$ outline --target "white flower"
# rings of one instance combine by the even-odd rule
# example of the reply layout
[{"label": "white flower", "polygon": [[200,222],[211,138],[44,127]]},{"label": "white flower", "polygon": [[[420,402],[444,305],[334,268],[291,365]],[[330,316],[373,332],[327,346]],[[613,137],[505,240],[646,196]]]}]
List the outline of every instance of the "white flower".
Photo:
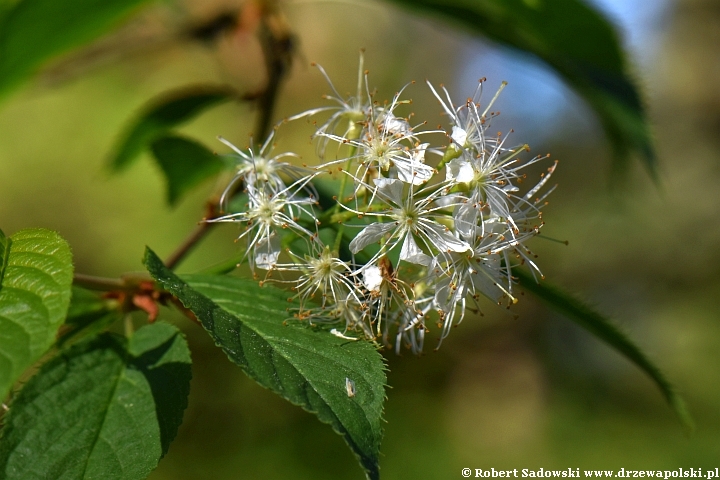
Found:
[{"label": "white flower", "polygon": [[485,79],[481,79],[475,92],[472,98],[468,98],[464,104],[455,108],[448,92],[443,85],[441,86],[446,98],[444,101],[429,81],[426,82],[450,119],[452,127],[452,133],[450,137],[456,146],[460,149],[470,146],[476,146],[484,144],[484,132],[488,118],[487,116],[490,109],[507,83],[503,82],[493,98],[482,113],[479,112],[480,100],[482,93],[482,87]]},{"label": "white flower", "polygon": [[[311,244],[311,254],[300,257],[290,252],[293,262],[286,264],[276,264],[273,270],[296,272],[301,274],[297,280],[291,282],[293,285],[292,289],[297,292],[296,296],[300,301],[299,318],[313,318],[334,313],[336,305],[349,302],[360,305],[362,295],[352,274],[352,266],[338,258],[336,253],[326,246],[322,246],[319,240]],[[320,304],[316,307],[309,306],[310,300]]]},{"label": "white flower", "polygon": [[279,231],[283,229],[290,229],[299,235],[311,239],[315,239],[316,235],[298,222],[302,213],[309,221],[315,221],[315,216],[310,207],[316,203],[315,198],[299,196],[299,192],[304,190],[315,174],[300,179],[277,193],[263,189],[247,188],[249,201],[247,210],[243,212],[233,213],[210,220],[207,222],[233,222],[246,224],[245,231],[239,235],[238,240],[248,237],[247,255],[250,259],[251,268],[269,269],[277,260],[280,253],[280,243],[277,237]]},{"label": "white flower", "polygon": [[385,255],[375,264],[370,264],[363,269],[364,285],[368,291],[366,303],[366,315],[369,320],[370,328],[375,330],[378,337],[384,325],[385,337],[387,336],[388,322],[388,317],[405,311],[414,312],[411,287],[398,277],[389,259]]},{"label": "white flower", "polygon": [[488,298],[495,303],[499,303],[503,297],[508,297],[513,303],[517,301],[512,295],[512,281],[510,273],[508,251],[504,248],[507,243],[503,234],[489,233],[484,237],[478,237],[474,240],[471,251],[460,253],[453,253],[447,256],[435,258],[431,272],[434,282],[434,291],[433,306],[440,314],[440,323],[442,328],[441,341],[448,335],[452,326],[461,322],[464,317],[467,298],[472,299],[476,304],[480,296]]},{"label": "white flower", "polygon": [[432,308],[432,296],[426,293],[420,297],[416,296],[412,309],[403,309],[394,313],[390,321],[386,322],[384,338],[384,342],[388,344],[389,331],[391,327],[396,328],[395,341],[395,352],[399,355],[403,344],[410,348],[413,353],[417,355],[421,354],[423,349],[425,336],[427,329],[424,322],[424,318]]},{"label": "white flower", "polygon": [[[455,213],[457,229],[465,238],[477,234],[474,225],[482,226],[486,218],[497,217],[509,223],[513,231],[518,232],[518,219],[514,218],[521,212],[514,206],[518,202],[527,202],[516,193],[520,191],[518,187],[524,176],[521,170],[548,157],[538,156],[526,161],[522,161],[519,154],[530,149],[526,145],[510,148],[503,146],[508,139],[498,137],[492,138],[485,135],[492,114],[488,113],[495,101],[506,84],[505,81],[482,112],[479,111],[483,80],[481,80],[473,97],[468,99],[464,105],[454,107],[447,90],[443,87],[446,101],[442,99],[438,93],[428,81],[429,86],[451,120],[452,130],[450,137],[453,143],[446,152],[444,159],[446,171],[446,181],[462,186],[462,190],[468,191],[465,205],[458,207]],[[543,185],[539,185],[531,190],[531,196]]]},{"label": "white flower", "polygon": [[[338,134],[344,138],[356,139],[362,135],[363,124],[372,109],[371,98],[367,80],[367,72],[363,70],[364,57],[361,51],[359,63],[356,94],[347,98],[343,97],[337,90],[322,66],[314,64],[320,71],[331,88],[333,95],[324,95],[323,98],[334,101],[338,105],[317,108],[309,110],[288,118],[290,121],[328,111],[333,112],[329,119],[317,128],[314,137],[330,134]],[[318,153],[320,157],[324,156],[328,138],[318,144]]]},{"label": "white flower", "polygon": [[[299,158],[296,154],[289,152],[270,157],[269,154],[273,147],[272,143],[275,133],[274,129],[256,154],[251,147],[245,150],[240,149],[222,137],[217,137],[220,141],[229,147],[238,155],[234,156],[238,162],[236,174],[224,191],[220,200],[221,205],[226,206],[229,195],[233,193],[235,185],[240,181],[244,182],[248,189],[264,189],[273,193],[279,192],[287,187],[281,175],[286,176],[291,182],[296,181],[308,174],[308,170],[279,160],[287,157]],[[314,189],[309,191],[317,196]]]},{"label": "white flower", "polygon": [[398,178],[404,182],[419,185],[428,181],[435,172],[434,168],[424,163],[425,154],[429,143],[419,143],[417,135],[436,132],[429,131],[415,133],[406,120],[398,119],[393,112],[400,103],[402,90],[395,95],[389,106],[370,110],[362,135],[357,139],[319,131],[318,135],[352,148],[351,155],[326,162],[317,168],[322,168],[336,164],[352,162],[357,164],[353,175],[359,179],[366,179],[369,173],[375,171],[388,172],[393,178]]},{"label": "white flower", "polygon": [[[259,150],[241,150],[221,138],[238,156],[237,174],[223,194],[222,205],[241,181],[248,198],[247,209],[211,221],[244,223],[245,229],[237,239],[246,239],[250,267],[267,270],[265,280],[290,285],[296,303],[295,316],[310,323],[326,323],[331,334],[348,341],[363,337],[400,350],[403,345],[420,354],[428,331],[426,323],[437,319],[441,342],[464,317],[467,310],[476,311],[482,296],[497,304],[514,304],[512,269],[527,264],[535,277],[542,276],[526,243],[543,228],[542,209],[551,190],[541,194],[554,171],[554,165],[525,193],[526,167],[548,157],[538,156],[525,161],[521,156],[528,146],[507,147],[508,137],[485,135],[495,113],[490,110],[504,87],[504,82],[490,102],[481,106],[482,79],[474,95],[456,107],[445,87],[437,89],[427,82],[449,119],[448,132],[424,130],[424,123],[410,124],[411,115],[401,116],[399,107],[411,102],[402,98],[406,85],[385,104],[377,101],[370,89],[361,54],[355,94],[341,96],[322,67],[318,67],[333,92],[325,97],[336,105],[312,109],[288,119],[292,120],[326,112],[329,116],[314,133],[322,163],[310,171],[293,166],[282,160],[295,154],[271,155],[274,131]],[[338,203],[317,218],[312,206],[318,197],[311,182],[324,171],[343,173],[337,192]],[[443,132],[449,146],[432,146],[425,134]],[[338,145],[334,159],[324,158],[329,141]],[[443,156],[436,168],[426,162],[427,153]],[[350,178],[354,183],[354,196],[344,198]],[[357,227],[359,232],[347,242],[348,227]],[[355,395],[350,380],[346,379],[348,395]],[[364,265],[356,264],[356,258],[370,258]],[[323,244],[334,235],[333,249]],[[444,167],[444,180],[434,177]],[[353,260],[340,259],[338,249]],[[352,220],[355,214],[367,224]]]},{"label": "white flower", "polygon": [[[408,186],[399,180],[380,177],[374,180],[375,186],[373,196],[386,205],[384,211],[365,213],[384,221],[369,224],[352,240],[349,246],[351,251],[356,254],[369,245],[385,239],[379,251],[369,263],[373,263],[381,256],[401,244],[400,260],[418,264],[429,265],[432,255],[466,251],[471,248],[466,242],[456,237],[448,227],[438,221],[441,217],[447,219],[447,215],[440,211],[447,207],[433,206],[433,202],[444,193],[441,187],[426,195],[424,191],[415,192],[412,183]],[[424,249],[417,244],[418,240]]]},{"label": "white flower", "polygon": [[505,219],[515,226],[515,220],[511,212],[515,202],[522,199],[515,194],[520,190],[516,184],[522,180],[523,175],[520,171],[528,166],[548,157],[537,156],[527,161],[521,161],[519,155],[528,149],[526,145],[509,149],[503,148],[503,142],[498,142],[491,151],[484,150],[475,154],[470,150],[464,151],[461,156],[450,161],[447,165],[446,180],[453,183],[462,184],[471,192],[468,198],[471,202],[487,205],[489,214]]},{"label": "white flower", "polygon": [[541,196],[534,198],[533,197],[549,180],[555,169],[558,162],[556,161],[552,166],[548,168],[547,174],[543,174],[541,180],[527,193],[515,203],[511,215],[515,220],[514,228],[509,229],[508,234],[510,238],[507,243],[509,248],[512,248],[517,257],[522,263],[526,263],[530,266],[532,275],[537,279],[536,273],[542,278],[544,278],[539,268],[532,259],[534,256],[525,244],[528,239],[539,234],[540,230],[544,224],[542,217],[541,207],[547,204],[546,199],[555,188],[555,185]]}]

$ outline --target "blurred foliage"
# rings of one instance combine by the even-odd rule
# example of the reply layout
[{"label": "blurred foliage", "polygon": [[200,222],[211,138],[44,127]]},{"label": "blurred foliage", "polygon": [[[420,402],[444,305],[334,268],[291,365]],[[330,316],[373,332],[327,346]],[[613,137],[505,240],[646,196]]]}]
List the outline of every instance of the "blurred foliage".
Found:
[{"label": "blurred foliage", "polygon": [[[233,98],[236,94],[229,88],[204,86],[185,88],[181,90],[163,94],[161,98],[153,100],[133,123],[122,137],[111,158],[110,168],[117,171],[127,168],[149,145],[159,137],[186,122],[191,120],[203,111]],[[170,174],[164,166],[169,182],[169,191],[175,192],[174,184],[184,182],[181,176]],[[163,166],[162,159],[156,156]],[[202,165],[208,163],[201,160]]]},{"label": "blurred foliage", "polygon": [[81,45],[98,37],[127,17],[143,0],[74,0],[60,3],[53,0],[23,0],[15,2],[5,2],[0,7],[0,100],[4,97],[9,90],[18,86],[44,63],[53,57]]},{"label": "blurred foliage", "polygon": [[498,0],[478,1],[456,0],[390,0],[396,3],[460,25],[473,33],[487,36],[492,39],[538,57],[555,69],[592,107],[600,118],[615,154],[613,166],[616,174],[625,173],[632,155],[640,155],[649,173],[655,178],[657,167],[653,144],[640,94],[628,70],[627,61],[613,27],[601,14],[580,0]]},{"label": "blurred foliage", "polygon": [[169,205],[173,206],[190,190],[205,180],[217,176],[226,166],[224,162],[200,143],[180,136],[163,136],[152,142],[151,149],[167,180],[167,200]]},{"label": "blurred foliage", "polygon": [[[633,169],[626,172],[633,188],[625,199],[609,198],[597,180],[607,159],[602,144],[591,131],[578,131],[565,122],[543,148],[564,159],[558,174],[560,185],[547,212],[549,233],[570,241],[569,249],[537,240],[545,274],[554,281],[587,292],[587,299],[620,320],[632,336],[677,379],[697,419],[698,429],[692,440],[683,439],[648,382],[583,333],[526,298],[515,311],[519,320],[487,307],[484,317],[469,318],[438,352],[419,359],[390,357],[387,432],[382,448],[381,472],[387,477],[445,478],[464,467],[529,468],[714,468],[720,455],[717,372],[719,367],[717,309],[712,300],[719,287],[716,245],[720,237],[716,208],[718,102],[712,85],[713,39],[720,17],[710,1],[680,2],[667,27],[669,36],[653,70],[645,73],[650,85],[649,111],[658,131],[658,157],[665,186],[663,198]],[[98,70],[51,91],[35,85],[4,105],[0,117],[0,224],[9,232],[37,224],[58,230],[73,244],[79,270],[112,275],[139,267],[139,253],[145,243],[169,252],[201,214],[197,206],[208,196],[209,187],[190,193],[175,212],[163,211],[162,176],[149,162],[134,164],[132,175],[103,182],[97,175],[118,131],[137,107],[160,91],[201,82],[227,83],[229,76],[239,91],[247,91],[261,67],[257,57],[236,52],[258,50],[240,27],[236,35],[219,41],[212,49],[169,44],[161,57],[156,52]],[[339,439],[312,417],[241,376],[201,330],[176,320],[188,334],[195,361],[190,403],[177,441],[151,478],[333,478],[359,478],[361,474]],[[398,78],[440,74],[451,77],[463,67],[463,59],[446,54],[468,48],[469,38],[374,4],[361,7],[349,18],[345,6],[287,4],[288,15],[306,56],[336,70],[348,69],[351,86],[355,51],[363,45],[372,53],[373,74],[381,91],[395,91]],[[249,132],[253,113],[243,106],[228,104],[179,128],[197,139]],[[637,130],[637,110],[623,119],[635,96],[590,74],[588,83],[613,98],[606,114],[631,127],[621,132],[641,141],[624,146],[644,153],[648,124]],[[325,90],[315,75],[295,68],[280,99],[278,118],[295,113]],[[219,229],[183,267],[190,272],[232,255],[232,228]],[[212,2],[195,2],[186,15],[208,16],[222,9]],[[553,2],[527,1],[514,4],[520,12]],[[288,141],[307,139],[307,132],[288,127]],[[584,40],[582,24],[576,35],[565,39],[568,49]],[[528,41],[521,30],[511,41]],[[478,18],[468,2],[467,18]],[[628,79],[622,56],[619,71]]]},{"label": "blurred foliage", "polygon": [[[537,56],[558,72],[594,109],[599,116],[615,152],[614,169],[617,173],[626,171],[631,154],[640,154],[653,178],[656,173],[655,155],[640,94],[628,72],[624,53],[611,24],[598,13],[580,0],[496,0],[477,2],[462,0],[389,0],[409,8],[427,12],[434,17],[445,18],[471,31]],[[45,0],[23,0],[8,7],[0,20],[0,93],[14,87],[50,58],[97,36],[143,0],[72,0],[59,9],[56,2]],[[196,112],[228,97],[227,91],[214,95],[210,94],[180,98],[154,109],[130,131],[115,155],[112,164],[115,169],[122,168],[136,155],[144,143],[169,122],[179,123],[193,116]],[[203,26],[191,28],[195,38],[201,41],[213,40],[221,31],[237,26],[225,10]],[[277,9],[276,0],[258,1],[258,10]],[[277,86],[271,78],[268,89],[272,90],[266,100],[275,98]],[[270,67],[284,69],[288,60],[282,60]],[[274,100],[266,104],[271,111]],[[54,35],[48,39],[47,32]]]}]

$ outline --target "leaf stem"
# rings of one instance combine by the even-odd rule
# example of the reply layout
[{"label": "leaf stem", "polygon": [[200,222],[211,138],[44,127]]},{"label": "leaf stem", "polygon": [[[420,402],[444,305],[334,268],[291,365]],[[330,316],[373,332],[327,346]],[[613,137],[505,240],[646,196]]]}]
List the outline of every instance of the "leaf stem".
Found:
[{"label": "leaf stem", "polygon": [[75,273],[73,279],[73,284],[79,286],[92,290],[106,291],[119,290],[124,289],[126,285],[121,279],[93,276],[79,273]]},{"label": "leaf stem", "polygon": [[134,331],[134,326],[132,316],[129,312],[124,317],[123,319],[124,331],[126,337],[129,338],[133,335]]}]

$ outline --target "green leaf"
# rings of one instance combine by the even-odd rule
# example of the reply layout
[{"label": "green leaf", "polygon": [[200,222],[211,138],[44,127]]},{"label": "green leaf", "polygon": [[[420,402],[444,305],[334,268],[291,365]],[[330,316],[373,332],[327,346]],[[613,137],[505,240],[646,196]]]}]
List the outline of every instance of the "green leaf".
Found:
[{"label": "green leaf", "polygon": [[71,347],[43,366],[37,375],[28,382],[12,404],[6,416],[0,444],[0,477],[6,479],[115,479],[130,480],[143,479],[154,469],[176,433],[186,407],[190,376],[190,357],[186,342],[178,330],[169,324],[157,323],[138,330],[128,343],[124,338],[109,334],[104,334]]},{"label": "green leaf", "polygon": [[0,12],[0,98],[19,85],[48,60],[55,56],[96,38],[125,18],[147,0],[20,0],[9,6],[5,12]]},{"label": "green leaf", "polygon": [[656,159],[645,111],[636,85],[628,71],[627,62],[616,33],[611,25],[604,17],[581,0],[388,0],[408,8],[449,20],[473,33],[486,36],[500,43],[537,56],[553,68],[588,102],[599,116],[615,153],[614,170],[619,172],[627,168],[630,153],[639,154],[654,179],[656,174]]},{"label": "green leaf", "polygon": [[115,149],[110,162],[111,170],[119,171],[129,166],[142,152],[150,144],[156,139],[181,124],[192,119],[206,109],[237,97],[237,93],[229,87],[205,86],[198,86],[171,91],[149,102],[123,135]]},{"label": "green leaf", "polygon": [[[147,249],[144,262],[152,276],[196,315],[208,332],[233,362],[240,366],[255,381],[293,403],[317,415],[320,420],[331,425],[336,432],[342,435],[365,469],[369,478],[379,478],[378,463],[379,448],[382,436],[381,422],[385,383],[384,364],[381,356],[370,343],[362,341],[349,342],[325,332],[319,332],[293,322],[288,325],[283,324],[289,315],[287,311],[287,294],[277,289],[260,287],[254,281],[224,276],[200,275],[186,276],[184,281],[171,272],[151,250]],[[352,380],[356,387],[356,394],[349,397],[346,386],[346,379]]]},{"label": "green leaf", "polygon": [[201,144],[193,140],[178,136],[165,136],[154,141],[151,146],[152,151],[162,170],[165,175],[167,183],[167,201],[171,206],[175,205],[181,196],[208,178],[216,175],[224,169],[225,164],[218,156]]},{"label": "green leaf", "polygon": [[5,398],[14,383],[24,371],[39,359],[55,341],[56,332],[64,320],[69,305],[73,272],[71,251],[67,243],[57,233],[42,229],[27,229],[12,235],[10,244],[5,237],[2,242],[6,248],[4,273],[0,290],[0,397]]},{"label": "green leaf", "polygon": [[176,436],[178,428],[182,422],[183,413],[187,406],[190,389],[191,371],[191,360],[189,348],[182,334],[172,325],[162,322],[158,322],[140,329],[131,338],[127,349],[134,358],[131,367],[141,371],[150,385],[155,404],[157,420],[160,430],[161,447],[163,456],[167,453],[170,444]]},{"label": "green leaf", "polygon": [[520,285],[527,290],[535,294],[555,309],[563,313],[580,326],[587,330],[626,357],[647,374],[655,383],[688,432],[694,430],[694,423],[683,399],[676,391],[660,370],[618,326],[592,308],[563,290],[544,281],[539,284],[530,274],[515,268],[513,275],[518,277]]},{"label": "green leaf", "polygon": [[0,229],[0,289],[2,288],[2,284],[4,275],[8,262],[10,251],[11,240],[5,236],[3,231]]}]

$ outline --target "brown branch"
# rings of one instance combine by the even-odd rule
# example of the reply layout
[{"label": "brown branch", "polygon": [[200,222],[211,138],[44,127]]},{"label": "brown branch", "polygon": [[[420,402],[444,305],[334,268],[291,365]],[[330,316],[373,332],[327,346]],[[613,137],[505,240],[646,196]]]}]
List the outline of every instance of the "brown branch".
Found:
[{"label": "brown branch", "polygon": [[263,52],[266,66],[267,80],[266,88],[258,100],[259,113],[254,134],[257,143],[262,144],[269,133],[272,123],[274,110],[280,86],[290,69],[295,48],[296,41],[284,17],[278,9],[274,2],[266,2],[263,6],[263,13],[261,17],[259,29],[259,37]]},{"label": "brown branch", "polygon": [[[259,28],[259,36],[263,51],[267,73],[267,83],[263,90],[247,94],[244,99],[255,99],[258,103],[259,111],[254,133],[254,137],[257,143],[261,145],[271,129],[275,106],[281,83],[289,72],[296,42],[287,22],[273,1],[263,2]],[[209,232],[215,224],[205,220],[218,217],[220,209],[217,199],[208,203],[208,214],[167,259],[164,264],[170,269],[174,269],[185,257]]]},{"label": "brown branch", "polygon": [[175,268],[178,264],[205,236],[215,224],[206,221],[218,217],[219,206],[218,202],[214,200],[207,203],[207,213],[205,217],[185,239],[167,259],[164,263],[171,270]]},{"label": "brown branch", "polygon": [[124,288],[125,284],[121,279],[93,276],[79,273],[75,273],[73,277],[73,284],[87,289],[94,290],[105,291],[120,290]]}]

